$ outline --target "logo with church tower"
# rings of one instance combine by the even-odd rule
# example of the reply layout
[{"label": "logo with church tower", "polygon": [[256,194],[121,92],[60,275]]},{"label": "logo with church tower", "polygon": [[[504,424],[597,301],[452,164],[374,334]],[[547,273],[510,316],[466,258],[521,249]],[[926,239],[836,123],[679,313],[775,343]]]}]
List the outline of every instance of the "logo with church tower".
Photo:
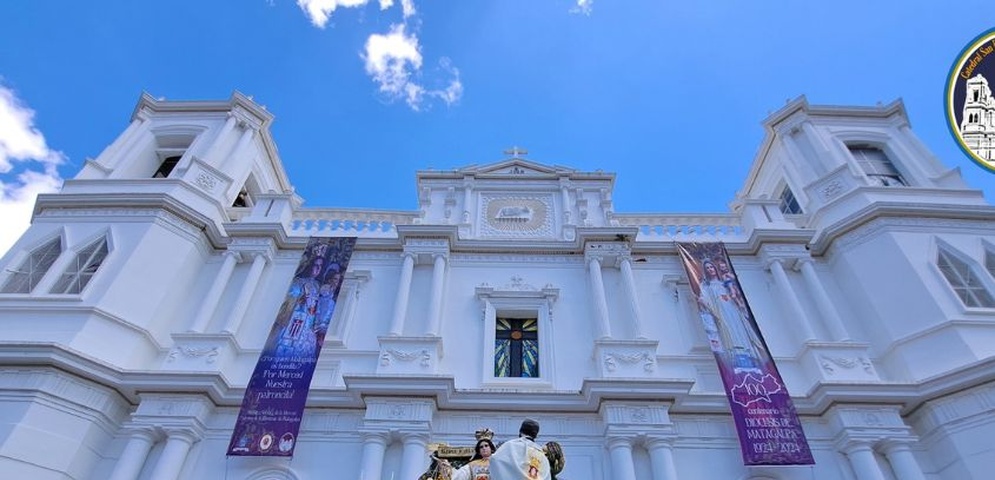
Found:
[{"label": "logo with church tower", "polygon": [[995,80],[995,28],[978,36],[964,48],[952,66],[947,83],[945,100],[948,126],[962,150],[979,165],[989,171],[995,174],[995,102],[989,82]]}]

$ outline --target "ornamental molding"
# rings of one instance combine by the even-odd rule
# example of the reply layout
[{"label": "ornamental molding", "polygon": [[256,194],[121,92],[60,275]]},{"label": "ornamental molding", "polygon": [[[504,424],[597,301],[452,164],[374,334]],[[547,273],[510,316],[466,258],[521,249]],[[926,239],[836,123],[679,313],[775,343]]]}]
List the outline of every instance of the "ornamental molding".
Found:
[{"label": "ornamental molding", "polygon": [[489,265],[498,264],[527,264],[534,265],[538,264],[557,265],[583,265],[585,260],[575,255],[555,254],[541,255],[529,254],[525,253],[521,254],[471,254],[461,253],[452,255],[451,260],[454,265],[462,265],[485,264]]},{"label": "ornamental molding", "polygon": [[872,362],[867,357],[851,357],[833,356],[819,355],[821,368],[830,376],[835,375],[837,369],[853,370],[857,369],[861,369],[870,375],[876,375]]},{"label": "ornamental molding", "polygon": [[136,421],[144,417],[170,417],[174,420],[180,421],[187,420],[195,420],[201,424],[209,417],[215,408],[213,402],[205,396],[186,394],[140,394],[141,401],[133,416]]},{"label": "ornamental molding", "polygon": [[77,414],[95,418],[107,431],[115,431],[127,417],[130,407],[125,399],[113,391],[54,369],[48,368],[32,368],[31,370],[13,369],[0,370],[0,389],[8,393],[15,392],[42,392],[52,399],[55,404]]},{"label": "ornamental molding", "polygon": [[187,358],[196,359],[203,358],[204,363],[211,365],[215,363],[219,354],[219,347],[215,346],[209,347],[193,347],[178,345],[171,350],[167,357],[167,363],[173,363],[181,355]]},{"label": "ornamental molding", "polygon": [[273,239],[265,237],[232,237],[231,242],[229,245],[238,247],[242,246],[249,247],[270,247],[274,245]]},{"label": "ornamental molding", "polygon": [[430,239],[412,238],[408,238],[405,243],[406,246],[419,247],[442,248],[448,248],[449,244],[447,239]]},{"label": "ornamental molding", "polygon": [[833,410],[830,416],[838,428],[845,431],[849,430],[854,431],[861,429],[880,430],[896,429],[907,432],[911,428],[904,422],[897,407],[891,408],[883,407],[838,407]]},{"label": "ornamental molding", "polygon": [[620,427],[624,428],[627,425],[638,425],[642,428],[649,426],[663,427],[668,430],[673,424],[669,416],[669,404],[649,405],[614,403],[604,405],[601,414],[606,427],[611,430],[616,430]]},{"label": "ornamental molding", "polygon": [[515,275],[510,278],[510,282],[501,287],[494,288],[486,282],[482,283],[476,287],[475,292],[477,297],[483,299],[506,297],[510,297],[519,298],[525,296],[539,298],[545,298],[551,301],[555,301],[559,294],[559,288],[550,283],[540,288],[528,283],[521,276]]},{"label": "ornamental molding", "polygon": [[59,217],[63,216],[68,217],[140,217],[144,216],[155,217],[162,211],[160,209],[144,208],[91,208],[87,209],[65,208],[47,208],[38,215],[42,217]]},{"label": "ornamental molding", "polygon": [[552,194],[510,195],[483,194],[480,196],[481,206],[478,212],[480,226],[479,231],[480,236],[485,237],[526,238],[554,238],[553,221],[554,202]]},{"label": "ornamental molding", "polygon": [[820,204],[825,205],[855,189],[857,186],[851,173],[848,166],[842,165],[826,176],[813,183],[804,189],[810,198],[817,200]]},{"label": "ornamental molding", "polygon": [[810,258],[810,254],[804,245],[788,244],[765,244],[760,247],[760,257],[764,265],[769,268],[772,263],[776,261],[781,261],[785,269],[789,269],[793,268],[794,263],[803,258]]},{"label": "ornamental molding", "polygon": [[208,193],[213,193],[216,188],[221,182],[221,180],[215,176],[205,171],[201,171],[195,176],[193,183],[202,190]]},{"label": "ornamental molding", "polygon": [[995,223],[988,221],[931,218],[911,217],[878,217],[836,238],[832,243],[832,247],[841,251],[846,251],[865,242],[890,228],[904,228],[910,230],[918,230],[925,233],[938,233],[940,229],[960,230],[975,233],[995,231]]},{"label": "ornamental molding", "polygon": [[370,421],[390,421],[392,422],[401,421],[430,422],[432,417],[434,402],[426,401],[417,401],[401,402],[378,399],[368,398],[365,420]]},{"label": "ornamental molding", "polygon": [[384,367],[390,366],[394,360],[402,362],[411,362],[418,361],[419,365],[425,367],[431,366],[432,362],[432,353],[427,349],[419,349],[407,351],[403,350],[389,348],[383,350],[380,356],[380,365]]},{"label": "ornamental molding", "polygon": [[995,415],[995,383],[952,394],[944,398],[926,402],[913,417],[913,421],[919,431],[925,436],[929,435],[933,430],[960,422],[966,422],[961,425],[975,425]]},{"label": "ornamental molding", "polygon": [[603,353],[603,361],[605,369],[609,372],[614,372],[618,370],[618,363],[629,364],[634,364],[638,363],[642,365],[642,369],[649,374],[656,370],[656,361],[650,353],[645,351],[639,352],[632,352],[610,351]]},{"label": "ornamental molding", "polygon": [[[603,264],[616,263],[625,258],[631,258],[631,249],[628,244],[621,242],[588,242],[585,246],[584,252],[585,260],[589,262],[593,259],[597,259]],[[612,265],[603,265],[607,267]]]}]

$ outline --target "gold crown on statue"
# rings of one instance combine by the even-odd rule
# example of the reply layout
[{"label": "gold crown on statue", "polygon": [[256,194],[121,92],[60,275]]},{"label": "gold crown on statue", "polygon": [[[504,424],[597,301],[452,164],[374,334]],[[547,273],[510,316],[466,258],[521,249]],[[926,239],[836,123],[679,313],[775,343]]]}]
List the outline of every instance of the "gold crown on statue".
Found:
[{"label": "gold crown on statue", "polygon": [[494,432],[488,428],[481,428],[475,431],[475,437],[476,441],[485,440],[493,440]]}]

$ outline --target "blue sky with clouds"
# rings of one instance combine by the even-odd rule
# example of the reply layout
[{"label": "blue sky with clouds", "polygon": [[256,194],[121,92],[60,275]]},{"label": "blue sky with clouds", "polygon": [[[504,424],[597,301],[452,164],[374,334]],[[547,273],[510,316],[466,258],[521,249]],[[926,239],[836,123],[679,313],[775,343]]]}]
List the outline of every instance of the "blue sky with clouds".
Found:
[{"label": "blue sky with clouds", "polygon": [[8,237],[23,229],[35,192],[53,190],[123,131],[141,91],[169,99],[227,99],[234,89],[252,96],[277,116],[272,130],[288,174],[308,206],[340,206],[416,210],[415,170],[442,169],[499,161],[513,144],[526,147],[532,161],[618,173],[614,202],[619,212],[724,212],[743,181],[764,134],[759,122],[790,99],[804,94],[812,104],[871,105],[903,98],[914,130],[944,163],[961,168],[970,185],[992,193],[993,175],[974,165],[957,147],[946,127],[943,109],[943,85],[954,58],[973,37],[995,26],[995,11],[989,2],[965,0],[953,4],[928,0],[806,2],[785,0],[676,2],[667,0],[279,0],[48,2],[0,2],[0,212]]}]

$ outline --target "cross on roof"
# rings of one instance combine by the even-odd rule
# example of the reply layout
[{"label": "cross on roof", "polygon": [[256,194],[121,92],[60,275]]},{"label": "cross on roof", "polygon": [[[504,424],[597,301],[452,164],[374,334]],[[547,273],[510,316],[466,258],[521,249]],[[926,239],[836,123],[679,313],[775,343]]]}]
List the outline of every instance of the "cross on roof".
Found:
[{"label": "cross on roof", "polygon": [[514,158],[521,158],[521,155],[529,154],[527,150],[516,146],[513,146],[512,148],[503,152],[505,155],[510,155]]}]

